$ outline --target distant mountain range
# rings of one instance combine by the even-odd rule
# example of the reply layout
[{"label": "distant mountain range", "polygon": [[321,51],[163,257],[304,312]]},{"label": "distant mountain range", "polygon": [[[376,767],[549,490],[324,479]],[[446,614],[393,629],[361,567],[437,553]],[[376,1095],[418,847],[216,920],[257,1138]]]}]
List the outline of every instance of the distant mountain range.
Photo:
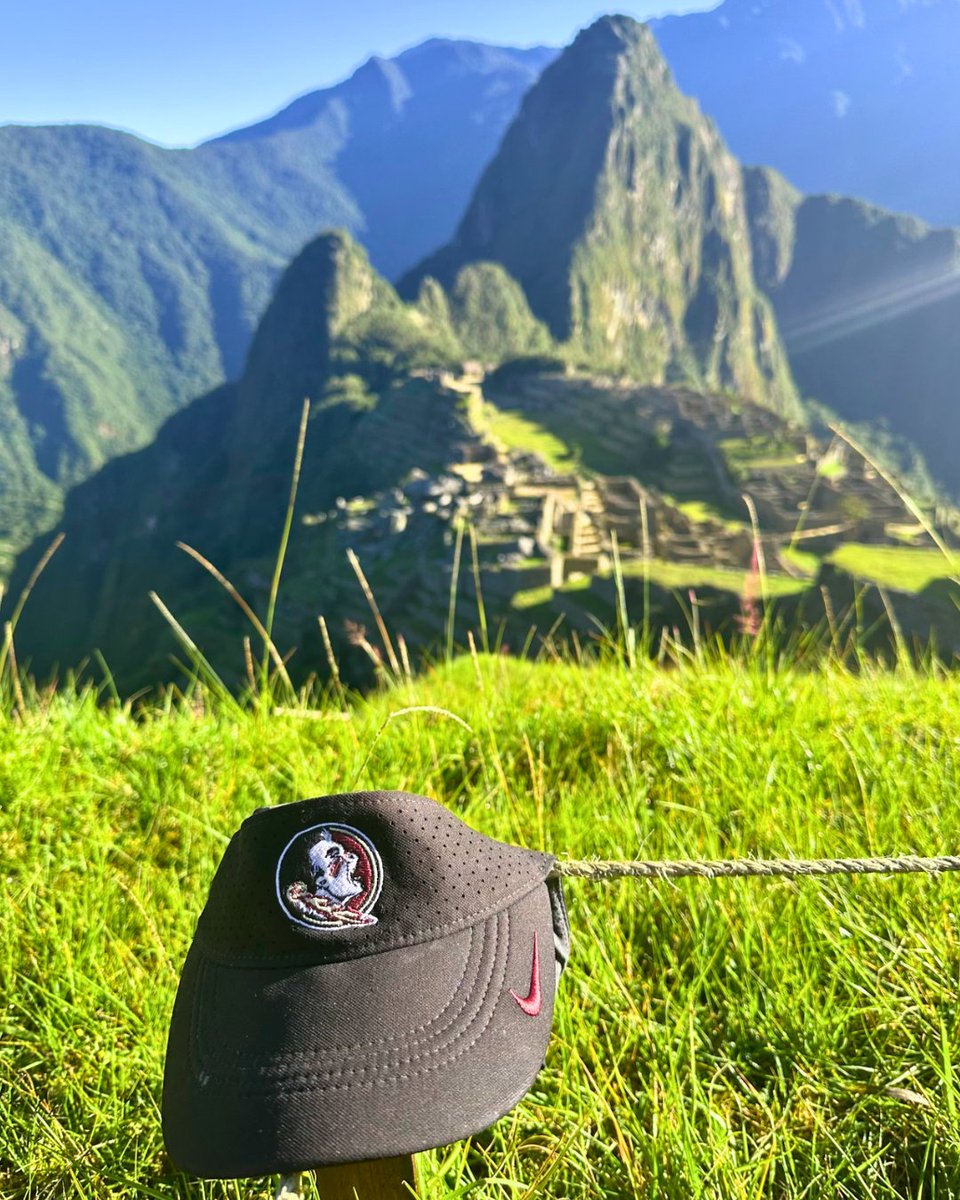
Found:
[{"label": "distant mountain range", "polygon": [[840,193],[921,218],[935,225],[960,225],[960,76],[955,67],[960,38],[960,7],[955,0],[726,0],[710,12],[664,18],[651,26],[681,89],[697,98],[705,112],[716,121],[733,153],[743,162],[774,167],[805,193]]},{"label": "distant mountain range", "polygon": [[[277,541],[303,398],[312,399],[298,521],[289,551],[278,637],[300,648],[299,672],[323,668],[315,617],[358,601],[343,573],[344,538],[370,535],[371,577],[414,645],[435,634],[446,597],[452,514],[460,503],[492,508],[514,532],[508,555],[544,554],[551,588],[555,564],[601,576],[603,522],[624,521],[639,536],[638,490],[628,480],[606,516],[596,516],[592,473],[656,480],[663,493],[648,502],[667,545],[729,544],[732,560],[747,568],[752,548],[736,481],[753,471],[764,519],[782,534],[791,525],[782,494],[815,513],[814,491],[829,491],[823,525],[883,540],[900,503],[866,474],[834,462],[822,485],[788,355],[792,343],[798,372],[819,370],[821,395],[838,405],[898,408],[923,432],[925,396],[947,402],[949,381],[960,377],[960,343],[944,335],[930,358],[909,297],[846,325],[827,306],[847,285],[871,295],[902,277],[939,282],[924,294],[940,322],[952,320],[951,240],[853,201],[804,200],[774,172],[741,169],[712,125],[674,86],[648,28],[616,16],[591,25],[543,74],[524,101],[448,244],[405,275],[398,295],[347,233],[325,234],[307,245],[285,272],[253,339],[241,378],[196,400],[168,421],[150,447],[118,459],[69,493],[63,524],[67,536],[23,614],[17,645],[39,671],[78,662],[98,647],[126,687],[169,677],[168,640],[146,594],[157,589],[219,668],[234,670],[243,625],[227,596],[173,543],[182,539],[209,557],[262,609]],[[493,454],[502,480],[522,467],[546,495],[544,463],[560,454],[567,479],[540,515],[528,546],[517,541],[510,505],[523,504],[525,492],[475,492],[442,481],[455,467],[461,480],[480,480]],[[496,561],[487,563],[514,632],[526,619]],[[917,387],[905,398],[903,376],[882,377],[889,347],[910,360]],[[43,552],[43,539],[22,556],[11,581],[14,596]],[[502,447],[531,448],[523,466],[502,459]],[[841,344],[844,352],[811,357],[812,348]],[[565,503],[575,504],[567,526],[554,518]]]},{"label": "distant mountain range", "polygon": [[378,267],[392,276],[449,237],[474,185],[523,94],[555,52],[541,49],[514,50],[436,39],[390,60],[372,59],[342,84],[303,97],[270,120],[191,150],[166,150],[99,126],[0,127],[0,555],[2,577],[4,544],[14,547],[56,517],[63,490],[106,460],[148,441],[163,418],[205,388],[237,375],[281,268],[319,229],[336,224],[362,237]]}]

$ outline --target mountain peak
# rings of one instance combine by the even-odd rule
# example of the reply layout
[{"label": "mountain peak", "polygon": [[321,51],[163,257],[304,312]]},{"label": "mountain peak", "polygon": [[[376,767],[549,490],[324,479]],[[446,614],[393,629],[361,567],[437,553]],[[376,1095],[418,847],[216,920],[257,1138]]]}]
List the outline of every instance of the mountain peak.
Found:
[{"label": "mountain peak", "polygon": [[256,397],[257,410],[263,397],[270,397],[273,405],[299,405],[304,396],[316,396],[327,371],[332,345],[348,323],[365,312],[389,289],[375,273],[364,250],[343,230],[331,230],[311,241],[286,269],[253,340],[240,389],[242,410],[244,397]]},{"label": "mountain peak", "polygon": [[572,44],[589,41],[600,42],[604,40],[615,42],[622,46],[648,44],[655,48],[655,44],[647,26],[629,15],[620,13],[602,15],[591,24],[580,30]]},{"label": "mountain peak", "polygon": [[601,17],[580,31],[566,53],[579,53],[603,54],[616,57],[627,56],[653,77],[666,82],[670,80],[669,70],[649,26],[623,14],[614,14]]},{"label": "mountain peak", "polygon": [[374,55],[364,62],[353,74],[348,82],[348,87],[364,92],[368,97],[372,96],[381,97],[392,112],[397,113],[409,98],[412,90],[402,68],[397,61]]},{"label": "mountain peak", "polygon": [[770,311],[754,285],[741,170],[694,101],[678,92],[649,28],[628,16],[604,16],[579,34],[528,93],[497,154],[485,172],[453,241],[400,282],[400,293],[413,296],[421,279],[432,274],[449,290],[467,262],[497,261],[521,284],[534,314],[585,363],[657,384],[681,378],[702,387],[731,389],[795,414],[797,401]]}]

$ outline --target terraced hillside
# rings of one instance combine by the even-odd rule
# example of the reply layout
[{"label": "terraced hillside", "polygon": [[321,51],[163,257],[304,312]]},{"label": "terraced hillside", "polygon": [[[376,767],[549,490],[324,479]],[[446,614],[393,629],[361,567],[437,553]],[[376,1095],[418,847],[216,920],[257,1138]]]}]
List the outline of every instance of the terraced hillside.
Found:
[{"label": "terraced hillside", "polygon": [[[934,631],[942,652],[960,651],[960,626],[942,581],[960,567],[922,545],[929,540],[882,476],[841,441],[822,441],[759,406],[679,389],[658,389],[573,373],[454,371],[439,365],[398,375],[366,405],[330,387],[307,429],[303,476],[277,613],[276,639],[296,678],[327,671],[327,654],[316,618],[324,614],[344,675],[358,681],[369,677],[371,651],[387,659],[359,579],[347,562],[355,554],[392,629],[414,653],[436,654],[471,631],[481,643],[518,649],[548,632],[588,639],[631,618],[649,630],[680,629],[689,637],[694,604],[698,636],[736,637],[774,598],[797,627],[825,621],[823,585],[835,595],[837,612],[851,607],[855,574],[893,590],[903,636],[924,643]],[[118,462],[71,496],[66,541],[31,598],[16,641],[40,673],[102,651],[123,688],[177,677],[176,640],[146,594],[156,589],[225,680],[241,680],[247,620],[210,576],[173,544],[181,539],[215,561],[259,613],[267,611],[296,432],[290,421],[242,485],[248,507],[226,473],[230,443],[211,459],[203,448],[221,422],[238,433],[238,393],[222,390],[172,420],[152,449]],[[862,607],[889,641],[885,604],[874,590]],[[194,482],[169,506],[160,499],[168,479],[187,476]],[[69,587],[75,602],[64,612],[57,591]],[[89,540],[91,524],[102,530],[98,543]],[[757,538],[748,504],[760,519]]]}]

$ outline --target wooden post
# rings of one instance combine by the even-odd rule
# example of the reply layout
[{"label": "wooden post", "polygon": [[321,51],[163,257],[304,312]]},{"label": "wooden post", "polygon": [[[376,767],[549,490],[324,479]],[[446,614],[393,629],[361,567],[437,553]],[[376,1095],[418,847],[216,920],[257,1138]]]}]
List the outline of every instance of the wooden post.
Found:
[{"label": "wooden post", "polygon": [[[392,1158],[316,1169],[314,1173],[319,1200],[413,1200],[417,1193],[417,1170],[414,1156],[407,1155]],[[301,1182],[299,1176],[292,1176],[282,1181],[276,1195],[276,1200],[301,1200]]]},{"label": "wooden post", "polygon": [[417,1183],[415,1158],[411,1155],[318,1169],[315,1176],[319,1200],[411,1200],[416,1195]]}]

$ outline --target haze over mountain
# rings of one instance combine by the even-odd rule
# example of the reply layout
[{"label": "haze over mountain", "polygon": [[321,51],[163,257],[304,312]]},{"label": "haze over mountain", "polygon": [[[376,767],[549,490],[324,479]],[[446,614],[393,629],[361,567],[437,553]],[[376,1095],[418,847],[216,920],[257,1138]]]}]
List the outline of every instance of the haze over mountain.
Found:
[{"label": "haze over mountain", "polygon": [[881,424],[920,450],[935,480],[946,493],[960,495],[960,230],[933,229],[914,218],[899,216],[850,199],[819,196],[803,198],[774,172],[752,168],[745,170],[756,276],[773,302],[794,375],[804,395],[824,403],[847,421]]},{"label": "haze over mountain", "polygon": [[377,271],[392,280],[426,252],[444,242],[469,199],[480,170],[493,154],[524,93],[558,52],[551,48],[511,49],[437,37],[389,59],[372,57],[342,84],[305,95],[265,121],[234,131],[205,145],[209,147],[241,146],[261,153],[265,146],[288,146],[291,159],[301,156],[306,139],[323,159],[335,165],[337,177],[356,205],[359,219],[350,229],[364,244]]},{"label": "haze over mountain", "polygon": [[716,121],[733,153],[743,162],[774,166],[804,193],[832,192],[865,199],[894,211],[914,214],[934,224],[960,225],[960,78],[955,67],[960,38],[960,6],[953,0],[726,0],[712,11],[665,18],[651,24],[681,90],[697,98],[705,112]]},{"label": "haze over mountain", "polygon": [[283,264],[324,226],[341,225],[363,237],[380,267],[390,273],[409,265],[447,236],[519,100],[553,51],[504,49],[436,39],[390,61],[372,60],[343,83],[302,98],[270,120],[192,150],[165,150],[114,130],[84,126],[0,128],[0,431],[0,551],[54,519],[62,490],[114,455],[146,442],[164,417],[198,392],[239,372],[254,328]]},{"label": "haze over mountain", "polygon": [[[92,127],[0,128],[0,433],[0,578],[15,547],[55,519],[64,489],[114,455],[146,442],[163,418],[201,390],[237,374],[282,264],[324,226],[341,226],[361,237],[378,269],[393,278],[453,235],[477,180],[528,87],[556,54],[551,49],[514,50],[436,39],[389,60],[372,59],[345,82],[304,96],[269,119],[189,151],[164,150],[117,131]],[[712,12],[665,19],[652,25],[682,88],[699,98],[741,160],[773,165],[804,190],[848,193],[938,220],[960,221],[960,121],[953,48],[960,43],[960,6],[950,0],[804,0],[727,0]],[[743,306],[712,355],[689,351],[698,313],[685,282],[636,271],[606,301],[631,307],[637,287],[667,314],[660,341],[611,310],[618,332],[609,347],[609,365],[660,360],[665,377],[698,361],[705,384],[781,371],[778,364],[743,357],[751,310],[765,323],[763,299]],[[551,292],[553,334],[574,322],[597,360],[600,297],[592,287],[587,238],[569,269],[583,287],[568,314],[558,316],[556,281],[523,279],[538,315]],[[703,274],[746,276],[736,213],[716,227],[731,259]],[[845,412],[846,392],[798,364],[802,384]],[[475,212],[465,225],[465,253],[508,253],[479,235]],[[919,437],[929,450],[952,407],[938,398]],[[897,393],[876,406],[897,429]],[[623,139],[643,159],[642,124]],[[577,221],[577,199],[568,188],[564,220]],[[856,396],[846,411],[872,416]],[[620,229],[622,213],[597,219]],[[688,100],[669,119],[683,125]],[[573,113],[581,125],[604,116]],[[794,301],[777,292],[785,316]],[[691,247],[675,247],[678,267]],[[721,173],[693,184],[714,187]],[[923,358],[933,371],[939,350]],[[508,169],[525,170],[522,154]],[[890,286],[888,265],[878,275]]]},{"label": "haze over mountain", "polygon": [[695,103],[677,90],[647,28],[627,18],[606,18],[585,31],[528,93],[494,160],[485,171],[454,239],[401,280],[400,293],[413,297],[419,280],[433,274],[448,288],[463,264],[494,259],[522,284],[532,309],[580,362],[656,383],[682,379],[708,389],[727,389],[795,417],[800,412],[791,371],[804,397],[820,402],[848,421],[874,423],[919,449],[942,490],[960,496],[960,340],[953,333],[960,321],[960,235],[850,199],[802,196],[774,171],[739,166]]}]

